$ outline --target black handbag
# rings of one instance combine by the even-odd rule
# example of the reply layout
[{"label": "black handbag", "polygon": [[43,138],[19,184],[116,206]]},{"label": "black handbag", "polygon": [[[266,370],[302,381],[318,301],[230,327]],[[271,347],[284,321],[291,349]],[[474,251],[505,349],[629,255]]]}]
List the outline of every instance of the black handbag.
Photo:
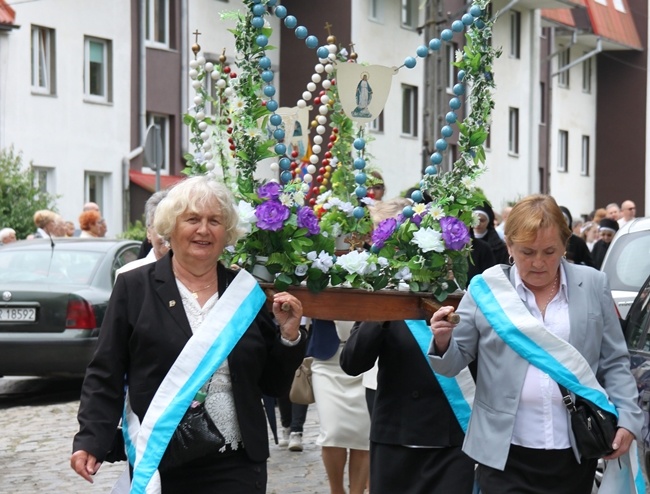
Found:
[{"label": "black handbag", "polygon": [[225,439],[209,416],[204,404],[205,394],[199,392],[177,427],[159,464],[158,470],[163,471],[178,467],[193,460],[218,452],[225,444]]},{"label": "black handbag", "polygon": [[612,444],[617,430],[617,419],[615,415],[599,407],[593,403],[577,395],[574,403],[567,389],[558,384],[563,397],[563,401],[570,414],[571,424],[578,450],[584,459],[599,459],[613,452]]}]

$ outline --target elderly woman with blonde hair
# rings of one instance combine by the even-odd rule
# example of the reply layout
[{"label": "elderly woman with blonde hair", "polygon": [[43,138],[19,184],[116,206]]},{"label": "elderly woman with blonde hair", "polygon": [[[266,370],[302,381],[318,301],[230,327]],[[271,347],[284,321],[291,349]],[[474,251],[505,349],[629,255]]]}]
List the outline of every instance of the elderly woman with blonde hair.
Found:
[{"label": "elderly woman with blonde hair", "polygon": [[34,213],[33,220],[37,230],[33,238],[49,238],[57,235],[58,229],[58,221],[60,217],[58,214],[50,210],[39,210]]}]

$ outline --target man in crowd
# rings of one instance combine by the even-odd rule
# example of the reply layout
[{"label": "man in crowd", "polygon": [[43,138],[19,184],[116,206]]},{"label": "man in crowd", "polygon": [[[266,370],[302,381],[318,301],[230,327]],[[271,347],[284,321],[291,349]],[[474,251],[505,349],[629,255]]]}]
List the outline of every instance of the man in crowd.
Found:
[{"label": "man in crowd", "polygon": [[625,200],[621,206],[621,217],[618,219],[619,227],[621,227],[625,224],[633,220],[636,216],[636,207],[634,202],[630,200]]}]

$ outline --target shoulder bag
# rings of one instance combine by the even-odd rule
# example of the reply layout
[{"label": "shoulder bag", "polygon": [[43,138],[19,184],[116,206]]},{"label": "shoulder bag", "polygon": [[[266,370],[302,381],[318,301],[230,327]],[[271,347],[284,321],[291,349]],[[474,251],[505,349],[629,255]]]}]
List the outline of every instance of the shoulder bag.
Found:
[{"label": "shoulder bag", "polygon": [[312,384],[312,376],[311,365],[313,361],[313,357],[306,357],[296,371],[295,374],[290,391],[289,396],[291,402],[297,404],[309,405],[315,402]]}]

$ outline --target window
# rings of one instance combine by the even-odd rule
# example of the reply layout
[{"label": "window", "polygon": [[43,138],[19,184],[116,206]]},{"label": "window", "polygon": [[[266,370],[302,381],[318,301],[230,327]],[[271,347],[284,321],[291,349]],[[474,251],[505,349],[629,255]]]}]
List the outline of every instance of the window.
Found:
[{"label": "window", "polygon": [[518,108],[509,107],[509,136],[508,149],[510,153],[518,155],[519,153],[519,112]]},{"label": "window", "polygon": [[383,22],[383,11],[384,9],[383,4],[384,0],[369,0],[369,19],[378,22]]},{"label": "window", "polygon": [[163,154],[163,158],[161,166],[161,170],[167,169],[170,158],[170,120],[168,116],[153,114],[148,114],[147,119],[147,126],[154,124],[160,126],[160,133],[162,141]]},{"label": "window", "polygon": [[558,141],[558,162],[557,167],[558,171],[563,172],[568,172],[568,131],[563,130],[559,130]]},{"label": "window", "polygon": [[413,29],[417,27],[417,0],[401,0],[401,25],[406,28]]},{"label": "window", "polygon": [[[565,50],[561,51],[558,55],[558,70],[563,68],[567,66],[570,62],[570,47]],[[569,88],[569,70],[564,70],[558,74],[558,83],[559,87]]]},{"label": "window", "polygon": [[33,167],[34,177],[34,187],[43,193],[52,193],[54,190],[54,170],[50,168],[35,167]]},{"label": "window", "polygon": [[169,17],[169,0],[147,0],[146,7],[146,39],[149,45],[164,47],[169,47],[170,32]]},{"label": "window", "polygon": [[540,82],[539,85],[539,121],[543,126],[546,122],[546,82]]},{"label": "window", "polygon": [[459,47],[457,43],[450,42],[445,44],[446,48],[446,55],[447,77],[446,76],[447,84],[447,92],[451,94],[453,91],[453,87],[457,82],[457,78],[458,68],[454,65],[455,59],[455,54]]},{"label": "window", "polygon": [[90,172],[86,172],[85,177],[85,202],[95,202],[99,207],[100,211],[105,210],[104,197],[105,193],[104,189],[106,176],[103,174]]},{"label": "window", "polygon": [[84,91],[85,97],[89,100],[99,102],[110,102],[112,99],[112,83],[111,79],[112,65],[112,46],[110,41],[96,38],[85,37],[85,59],[84,82]]},{"label": "window", "polygon": [[591,93],[592,66],[592,58],[588,58],[583,61],[582,66],[582,91],[585,93]]},{"label": "window", "polygon": [[521,32],[521,13],[516,11],[510,11],[510,57],[518,59],[520,58]]},{"label": "window", "polygon": [[585,176],[589,176],[590,170],[590,137],[583,134],[582,139],[582,147],[581,170],[581,175]]},{"label": "window", "polygon": [[447,162],[447,166],[446,170],[451,171],[454,169],[454,163],[456,162],[457,158],[458,151],[457,150],[457,146],[453,144],[450,144],[447,152],[447,156],[446,158]]},{"label": "window", "polygon": [[55,41],[54,30],[38,26],[31,26],[31,85],[34,92],[45,94],[55,94]]},{"label": "window", "polygon": [[418,87],[402,84],[402,134],[409,136],[416,137],[418,133]]},{"label": "window", "polygon": [[384,131],[384,112],[382,111],[378,116],[378,117],[368,123],[368,129],[374,132],[379,133],[383,133]]}]

